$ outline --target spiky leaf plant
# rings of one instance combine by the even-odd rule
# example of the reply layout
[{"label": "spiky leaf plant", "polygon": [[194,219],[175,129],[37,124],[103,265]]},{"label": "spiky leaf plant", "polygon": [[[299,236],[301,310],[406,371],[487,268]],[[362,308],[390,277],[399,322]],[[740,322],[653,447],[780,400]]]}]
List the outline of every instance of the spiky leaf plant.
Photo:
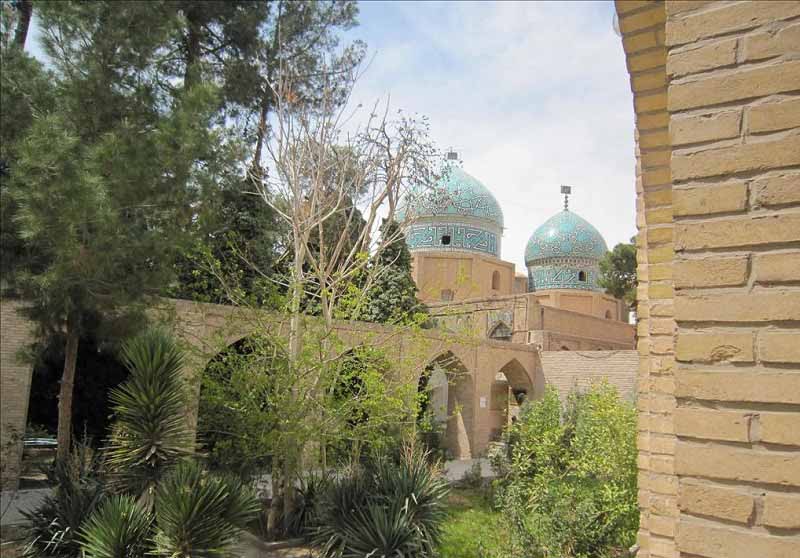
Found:
[{"label": "spiky leaf plant", "polygon": [[181,373],[184,361],[182,352],[168,334],[159,329],[151,329],[125,343],[121,358],[131,374],[122,386],[113,390],[110,396],[116,418],[109,442],[107,462],[117,488],[138,496],[151,506],[153,492],[160,479],[182,459],[190,453],[192,440],[185,418],[187,405]]},{"label": "spiky leaf plant", "polygon": [[386,458],[372,458],[363,466],[352,466],[342,475],[335,479],[319,509],[319,524],[314,539],[325,558],[353,558],[367,556],[381,556],[397,558],[434,556],[440,535],[440,527],[445,517],[444,501],[448,491],[446,481],[439,474],[436,466],[429,463],[426,452],[409,449],[401,454],[399,461]]},{"label": "spiky leaf plant", "polygon": [[48,475],[50,481],[55,487],[53,493],[45,497],[41,504],[34,510],[23,513],[28,522],[25,538],[27,542],[23,552],[24,557],[46,557],[77,556],[79,549],[78,531],[83,521],[91,514],[103,497],[104,492],[100,477],[100,461],[87,443],[74,447],[66,460],[58,461]]},{"label": "spiky leaf plant", "polygon": [[154,554],[174,558],[224,557],[232,555],[232,547],[237,542],[239,533],[255,516],[259,509],[259,504],[252,490],[241,481],[232,477],[213,476],[194,462],[186,461],[177,466],[172,473],[161,481],[155,492],[155,515],[156,525]]},{"label": "spiky leaf plant", "polygon": [[107,499],[87,521],[81,530],[83,557],[88,558],[145,558],[148,548],[148,540],[152,527],[152,515],[131,497],[124,495],[117,495]]}]

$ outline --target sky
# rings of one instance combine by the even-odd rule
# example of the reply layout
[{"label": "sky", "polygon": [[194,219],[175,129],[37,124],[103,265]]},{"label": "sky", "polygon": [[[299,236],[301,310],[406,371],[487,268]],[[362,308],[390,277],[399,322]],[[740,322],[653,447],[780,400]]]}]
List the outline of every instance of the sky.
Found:
[{"label": "sky", "polygon": [[391,2],[361,1],[359,24],[346,37],[367,42],[369,63],[351,98],[368,106],[389,94],[390,106],[429,117],[432,138],[442,150],[457,150],[465,170],[485,184],[495,195],[505,215],[502,259],[515,263],[517,272],[524,272],[524,247],[533,230],[563,207],[560,184],[572,185],[570,208],[593,224],[605,238],[609,248],[635,235],[635,176],[633,104],[621,41],[613,29],[613,3],[580,1],[564,2]]},{"label": "sky", "polygon": [[[572,185],[570,208],[593,224],[605,238],[609,248],[635,235],[635,176],[633,104],[621,41],[613,29],[614,6],[610,0],[553,2],[382,1],[370,0],[360,2],[359,26],[347,32],[344,40],[362,39],[368,45],[367,64],[350,100],[370,108],[376,100],[389,100],[391,108],[429,117],[432,138],[441,150],[457,150],[465,170],[485,184],[496,197],[506,218],[501,257],[516,264],[517,272],[524,272],[524,249],[531,232],[563,207],[560,184]],[[29,44],[34,55],[42,57],[38,42],[38,29],[33,28]]]}]

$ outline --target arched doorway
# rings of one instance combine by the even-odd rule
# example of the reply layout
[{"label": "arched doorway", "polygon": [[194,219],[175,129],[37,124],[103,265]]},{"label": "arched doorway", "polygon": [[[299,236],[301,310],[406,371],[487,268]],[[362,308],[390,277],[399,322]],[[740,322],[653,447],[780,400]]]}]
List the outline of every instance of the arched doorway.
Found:
[{"label": "arched doorway", "polygon": [[490,440],[495,441],[500,439],[503,430],[518,417],[522,406],[525,402],[534,397],[534,389],[533,384],[524,366],[516,359],[512,359],[497,372],[491,387],[490,402],[489,408],[491,417],[491,429]]},{"label": "arched doorway", "polygon": [[419,389],[421,398],[420,417],[426,425],[430,425],[434,434],[429,439],[438,443],[448,459],[467,459],[471,457],[471,436],[473,420],[473,393],[472,378],[461,360],[449,351],[431,361],[426,367],[419,381]]}]

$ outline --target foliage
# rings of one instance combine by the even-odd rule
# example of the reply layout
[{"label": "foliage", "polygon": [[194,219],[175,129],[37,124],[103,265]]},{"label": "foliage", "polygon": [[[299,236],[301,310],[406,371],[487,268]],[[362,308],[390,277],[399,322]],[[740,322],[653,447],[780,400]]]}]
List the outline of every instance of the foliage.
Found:
[{"label": "foliage", "polygon": [[79,530],[84,521],[94,510],[102,500],[104,495],[104,488],[101,477],[101,464],[97,456],[86,443],[76,445],[65,460],[59,460],[48,474],[49,481],[56,486],[53,493],[46,496],[40,505],[34,510],[23,513],[29,524],[25,536],[27,543],[24,552],[25,557],[75,557],[79,551]]},{"label": "foliage", "polygon": [[512,545],[510,528],[506,519],[500,511],[493,509],[489,495],[473,489],[460,489],[451,490],[447,502],[447,510],[448,516],[442,527],[442,535],[438,550],[441,558],[509,558],[518,556],[517,551]]},{"label": "foliage", "polygon": [[366,465],[354,464],[341,476],[334,479],[327,497],[323,500],[319,518],[320,526],[313,537],[325,557],[354,558],[370,555],[387,556],[434,556],[441,534],[441,525],[445,518],[444,501],[448,491],[447,484],[435,467],[429,464],[425,455],[418,450],[406,449],[397,462],[384,457],[372,458]]},{"label": "foliage", "polygon": [[202,374],[198,423],[198,433],[210,467],[215,470],[226,470],[244,477],[252,476],[269,468],[273,446],[272,436],[276,420],[276,411],[271,400],[272,381],[284,374],[287,363],[285,355],[278,347],[257,335],[245,339],[226,349],[210,362]]},{"label": "foliage", "polygon": [[228,549],[237,542],[239,533],[252,519],[258,511],[258,504],[250,488],[235,478],[214,476],[204,471],[195,462],[185,461],[179,465],[158,486],[155,497],[155,519],[154,554],[179,558],[189,558],[193,556],[230,556]]},{"label": "foliage", "polygon": [[635,309],[636,301],[637,273],[636,250],[635,244],[620,243],[615,246],[613,250],[606,253],[600,262],[600,285],[605,288],[607,293],[625,301],[630,307]]},{"label": "foliage", "polygon": [[90,558],[145,558],[147,550],[147,542],[151,534],[152,516],[131,497],[126,495],[116,495],[108,497],[85,523],[81,530],[83,556]]},{"label": "foliage", "polygon": [[123,386],[112,393],[116,418],[107,458],[115,482],[109,487],[119,493],[89,517],[90,509],[83,509],[75,517],[76,525],[83,523],[81,549],[87,556],[104,557],[159,555],[180,558],[194,556],[227,557],[241,530],[255,515],[258,505],[251,488],[237,478],[212,475],[188,458],[190,439],[184,415],[185,403],[180,375],[184,357],[172,339],[161,330],[151,328],[123,345],[122,357],[132,374]]},{"label": "foliage", "polygon": [[411,255],[399,225],[392,220],[382,224],[382,233],[388,240],[386,246],[371,265],[376,269],[374,279],[365,293],[361,293],[357,285],[353,285],[355,297],[354,310],[349,317],[369,322],[390,323],[419,323],[425,319],[427,308],[417,298],[417,287],[411,275]]},{"label": "foliage", "polygon": [[150,500],[153,490],[165,473],[190,452],[192,440],[185,417],[186,401],[182,379],[183,355],[170,336],[158,329],[150,329],[123,344],[122,359],[131,375],[122,386],[113,390],[110,397],[116,417],[107,453],[107,463],[116,483],[127,491]]},{"label": "foliage", "polygon": [[[413,400],[413,384],[403,381],[402,372],[395,373],[380,347],[359,346],[346,351],[342,341],[331,331],[325,338],[313,324],[304,329],[304,350],[294,371],[289,369],[286,344],[274,333],[281,330],[281,324],[266,322],[255,326],[256,333],[226,350],[211,362],[203,374],[200,405],[199,431],[211,468],[231,470],[244,477],[253,476],[270,468],[276,459],[281,457],[286,443],[316,442],[323,468],[339,460],[357,459],[368,452],[387,448],[390,444],[398,442],[405,427],[412,424],[413,412],[407,403]],[[300,403],[290,407],[288,403],[296,390]],[[319,358],[323,349],[332,352],[336,356]]]},{"label": "foliage", "polygon": [[[4,253],[7,288],[30,302],[23,311],[37,324],[42,343],[54,332],[63,331],[66,340],[59,398],[59,457],[70,449],[72,394],[80,336],[85,332],[87,315],[109,319],[131,314],[139,316],[152,295],[161,294],[172,275],[172,264],[179,249],[188,241],[193,209],[205,190],[231,167],[221,136],[211,125],[220,94],[212,83],[178,83],[176,58],[165,56],[169,52],[181,52],[177,30],[186,24],[176,4],[171,2],[36,2],[36,16],[50,72],[34,64],[10,64],[15,73],[6,78],[11,99],[36,83],[48,93],[36,93],[23,103],[19,119],[9,123],[17,132],[8,152],[9,179],[2,196],[11,201],[3,218],[14,223],[12,249]],[[35,80],[20,74],[25,70],[39,74]]]},{"label": "foliage", "polygon": [[498,500],[513,528],[514,535],[526,558],[557,556],[584,558],[611,555],[615,550],[633,544],[638,526],[636,467],[636,417],[633,407],[620,401],[614,388],[602,382],[585,392],[571,394],[562,417],[562,407],[554,388],[549,388],[542,399],[526,405],[519,419],[510,429],[506,439],[510,446],[509,459],[502,461],[502,477]]}]

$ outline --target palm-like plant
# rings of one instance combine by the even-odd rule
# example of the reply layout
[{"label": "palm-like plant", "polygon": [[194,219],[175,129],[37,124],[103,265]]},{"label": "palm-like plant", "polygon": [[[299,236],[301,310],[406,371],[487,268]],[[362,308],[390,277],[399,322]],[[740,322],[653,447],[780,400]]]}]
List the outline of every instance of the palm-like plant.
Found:
[{"label": "palm-like plant", "polygon": [[113,390],[110,396],[116,418],[107,450],[107,463],[116,487],[141,497],[151,506],[154,488],[165,474],[191,452],[192,438],[185,419],[187,405],[181,373],[184,362],[183,354],[169,335],[158,329],[151,329],[125,343],[122,352],[123,362],[130,371],[130,377],[122,386]]},{"label": "palm-like plant", "polygon": [[437,473],[436,466],[429,463],[427,453],[407,448],[402,454],[399,462],[384,458],[371,459],[364,467],[355,465],[345,474],[333,481],[327,496],[321,504],[319,522],[314,539],[326,558],[353,558],[371,555],[397,558],[434,556],[440,535],[440,526],[445,518],[444,500],[448,491],[446,481]]},{"label": "palm-like plant", "polygon": [[47,557],[76,556],[79,551],[78,531],[83,522],[94,510],[103,498],[104,490],[100,477],[100,461],[87,444],[81,444],[76,446],[65,460],[56,462],[55,466],[48,474],[49,479],[56,487],[52,494],[45,497],[41,504],[34,510],[23,513],[28,522],[26,536],[27,544],[23,552],[26,557]]},{"label": "palm-like plant", "polygon": [[90,518],[81,530],[83,556],[87,558],[144,558],[148,549],[147,544],[152,526],[152,515],[132,498],[124,495],[117,495],[107,499]]},{"label": "palm-like plant", "polygon": [[229,556],[238,534],[255,516],[260,506],[251,489],[236,478],[214,476],[203,470],[194,462],[187,461],[182,463],[166,478],[159,485],[155,494],[155,505],[156,531],[154,539],[156,555],[177,558]]}]

